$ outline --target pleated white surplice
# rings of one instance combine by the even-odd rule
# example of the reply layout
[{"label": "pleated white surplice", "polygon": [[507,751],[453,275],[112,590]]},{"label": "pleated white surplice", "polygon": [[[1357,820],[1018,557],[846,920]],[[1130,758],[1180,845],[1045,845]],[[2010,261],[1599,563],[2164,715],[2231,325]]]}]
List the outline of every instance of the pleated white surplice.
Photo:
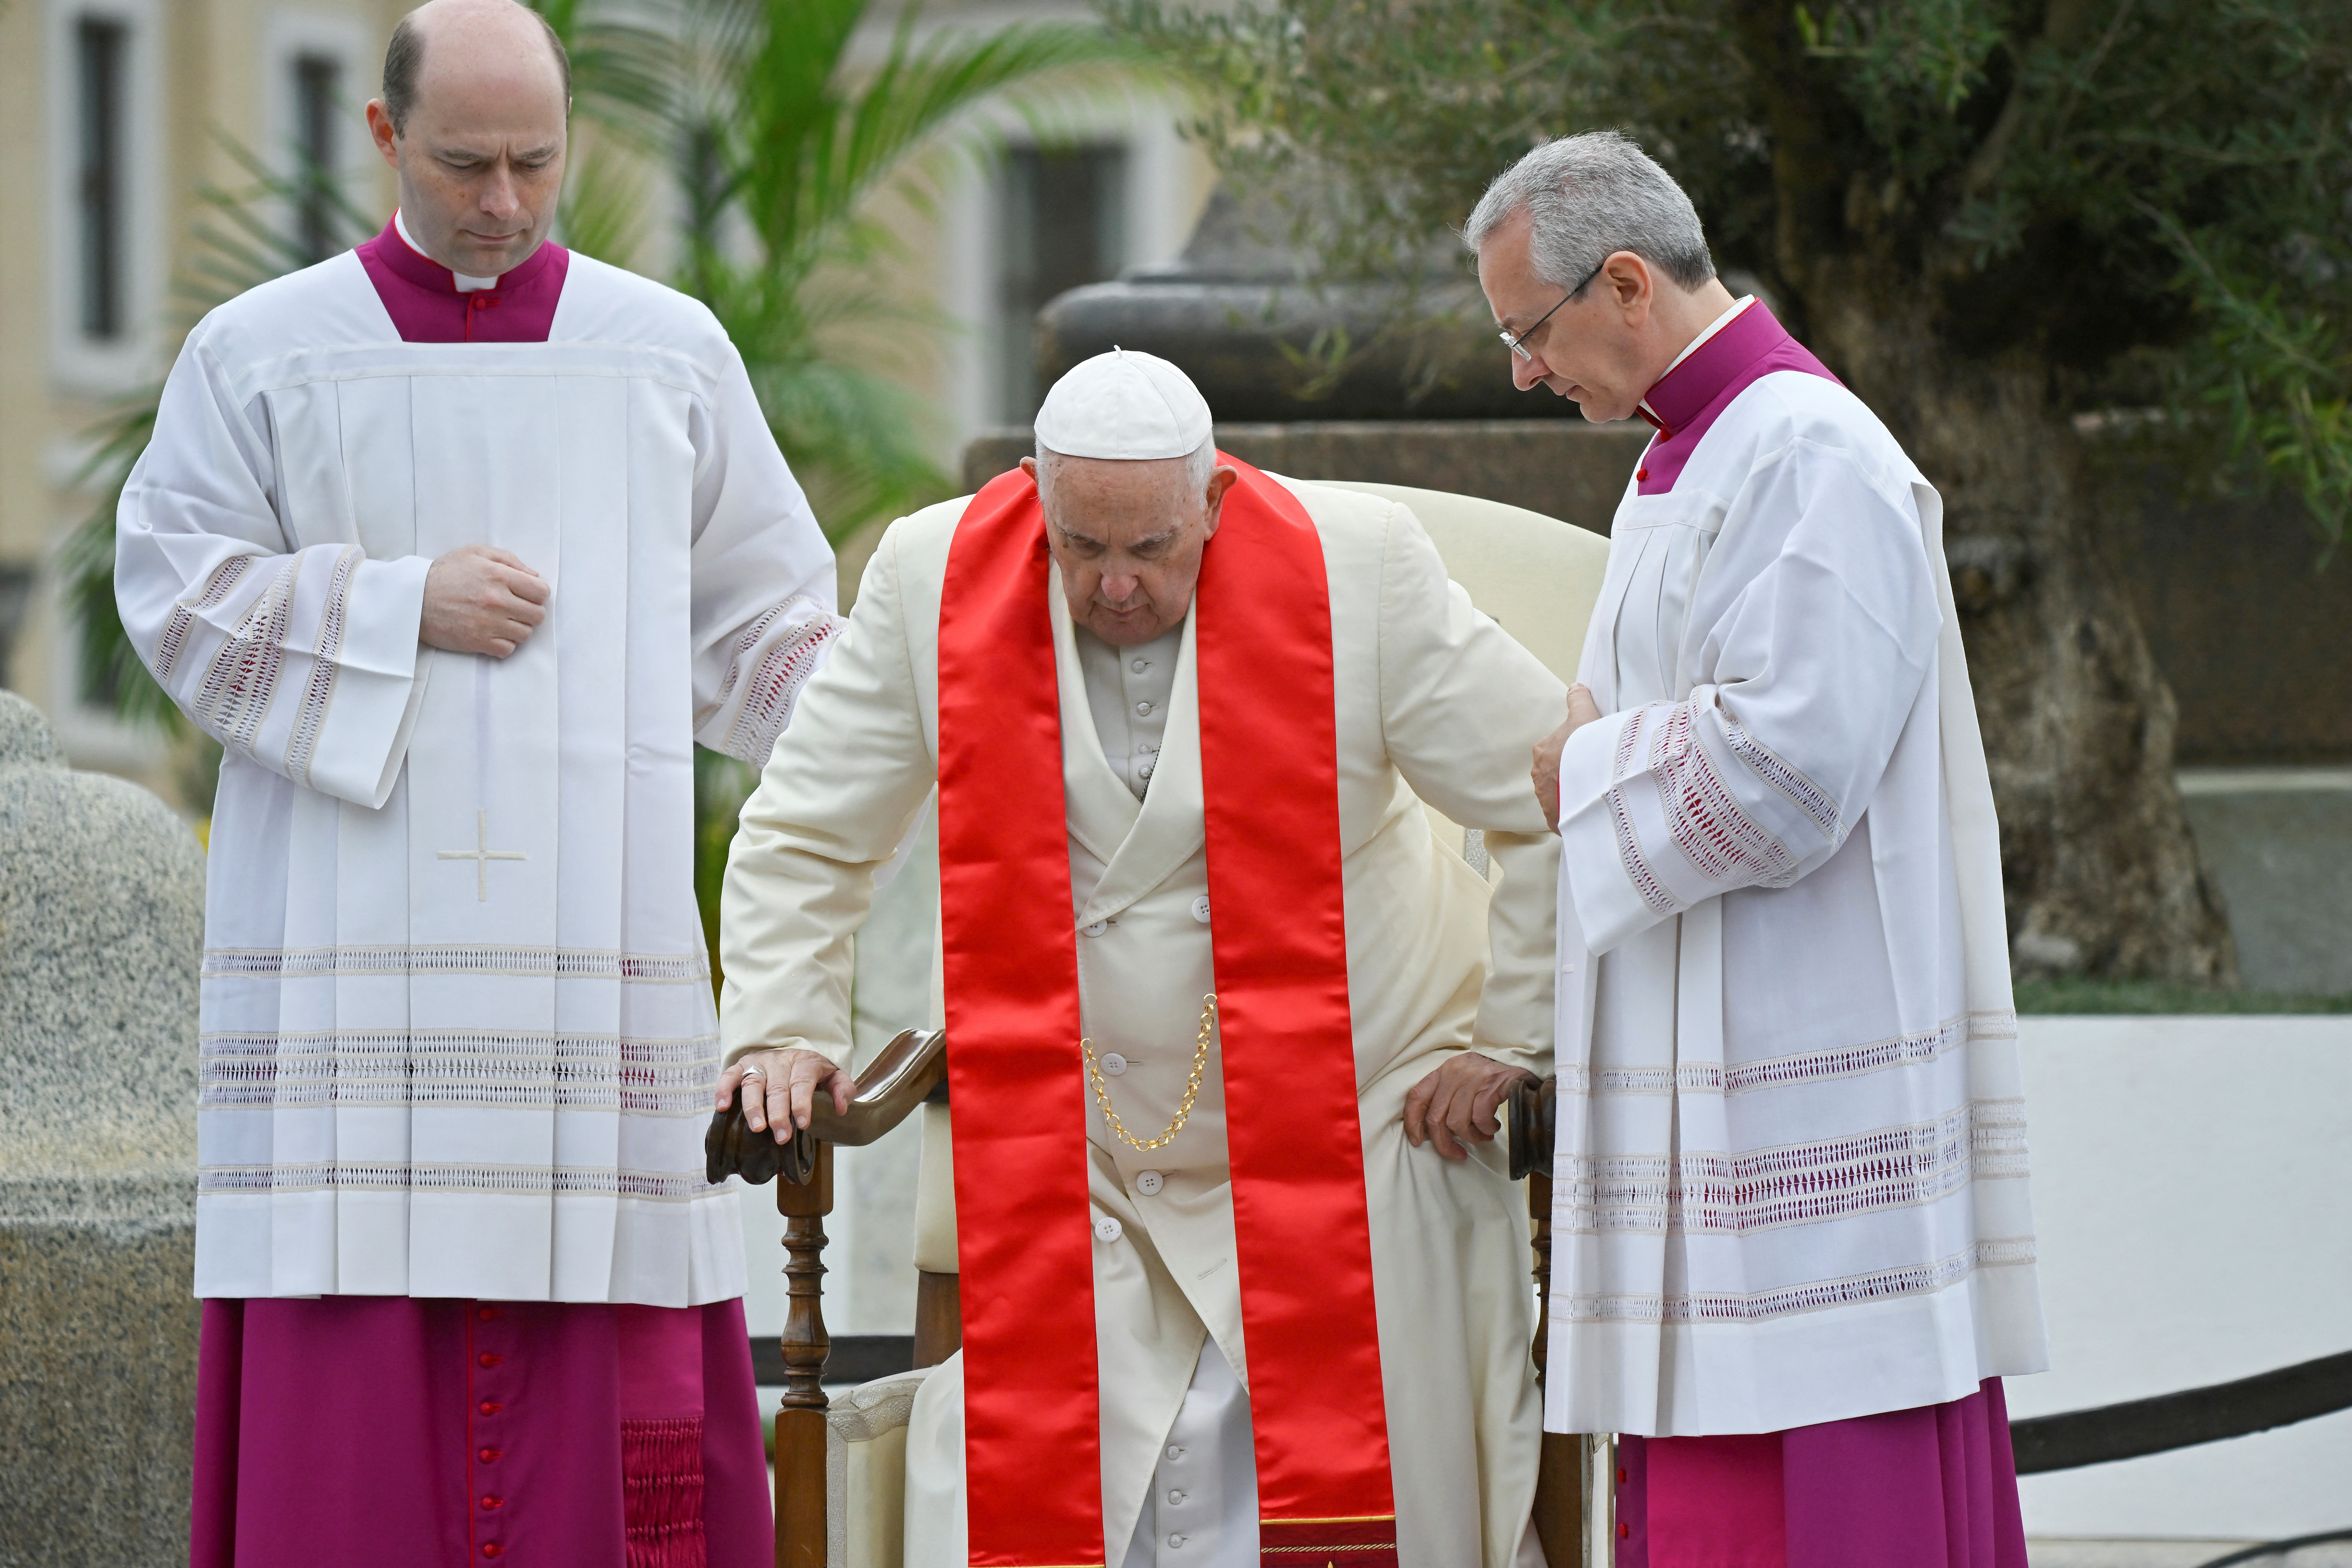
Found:
[{"label": "pleated white surplice", "polygon": [[[208,1297],[373,1294],[689,1306],[741,1294],[744,1267],[732,1194],[702,1181],[700,1139],[719,1058],[710,978],[692,885],[694,742],[762,761],[834,628],[831,555],[761,418],[740,362],[706,312],[667,291],[576,258],[548,343],[404,344],[349,255],[226,307],[194,334],[167,390],[155,442],[125,492],[120,581],[126,622],[160,679],[226,748],[213,825],[204,984],[196,1292]],[[420,649],[415,639],[425,565],[477,542],[512,551],[551,584],[548,620],[507,660]]]},{"label": "pleated white surplice", "polygon": [[1606,717],[1573,735],[1562,761],[1559,1119],[1547,1425],[1553,1429],[1676,1436],[1767,1431],[1959,1399],[1990,1377],[2040,1370],[2045,1363],[1991,796],[1944,563],[1937,497],[1866,407],[1825,376],[1779,371],[1736,395],[1664,493],[1626,492],[1580,671]]}]

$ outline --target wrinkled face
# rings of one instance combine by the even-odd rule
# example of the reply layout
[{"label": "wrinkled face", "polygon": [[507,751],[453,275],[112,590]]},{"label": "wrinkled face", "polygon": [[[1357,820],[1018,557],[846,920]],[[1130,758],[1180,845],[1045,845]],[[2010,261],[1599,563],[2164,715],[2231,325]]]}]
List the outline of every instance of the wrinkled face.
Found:
[{"label": "wrinkled face", "polygon": [[[1204,548],[1217,528],[1223,496],[1238,476],[1232,468],[1215,468],[1206,486],[1197,491],[1185,481],[1186,460],[1121,461],[1057,457],[1040,481],[1050,552],[1059,569],[1072,619],[1114,647],[1143,644],[1181,625],[1192,603]],[[1023,458],[1023,470],[1040,479],[1034,458]]]},{"label": "wrinkled face", "polygon": [[1537,277],[1530,254],[1531,226],[1524,209],[1496,229],[1478,253],[1478,278],[1497,324],[1520,335],[1532,358],[1507,354],[1515,386],[1526,391],[1541,384],[1558,395],[1575,399],[1589,420],[1605,422],[1629,418],[1655,379],[1643,332],[1652,312],[1649,265],[1628,251],[1611,256],[1600,274],[1563,304],[1566,287]]},{"label": "wrinkled face", "polygon": [[421,249],[456,272],[478,277],[500,276],[530,256],[546,237],[555,216],[564,171],[568,109],[558,68],[537,21],[519,5],[445,0],[421,16],[424,44],[415,98],[404,126],[396,136],[380,100],[368,105],[370,128],[383,156],[397,171],[403,221]]}]

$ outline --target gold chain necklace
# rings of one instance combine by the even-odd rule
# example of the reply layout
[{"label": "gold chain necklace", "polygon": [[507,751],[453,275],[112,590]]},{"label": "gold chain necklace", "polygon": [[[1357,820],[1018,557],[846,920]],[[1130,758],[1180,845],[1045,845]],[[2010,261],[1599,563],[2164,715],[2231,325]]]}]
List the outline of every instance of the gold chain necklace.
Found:
[{"label": "gold chain necklace", "polygon": [[1149,1139],[1138,1139],[1124,1124],[1112,1105],[1106,1080],[1091,1041],[1082,1037],[1080,1045],[1094,1091],[1108,1127],[1119,1140],[1139,1152],[1152,1151],[1170,1144],[1186,1124],[1200,1090],[1211,1043],[1215,1016],[1215,995],[1204,995],[1196,1048],[1189,1079],[1173,1119],[1160,1135]]}]

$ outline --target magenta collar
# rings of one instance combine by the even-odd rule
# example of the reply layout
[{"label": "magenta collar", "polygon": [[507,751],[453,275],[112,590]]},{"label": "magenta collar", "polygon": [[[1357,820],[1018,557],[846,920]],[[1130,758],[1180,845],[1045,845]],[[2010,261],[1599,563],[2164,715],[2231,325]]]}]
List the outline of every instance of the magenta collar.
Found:
[{"label": "magenta collar", "polygon": [[382,233],[356,247],[356,253],[404,342],[547,342],[568,270],[569,251],[548,241],[487,289],[459,292],[452,271],[415,251],[389,223]]},{"label": "magenta collar", "polygon": [[1740,393],[1762,376],[1780,371],[1795,371],[1837,380],[1811,353],[1791,337],[1759,299],[1658,381],[1644,398],[1644,415],[1658,429],[1636,472],[1637,494],[1647,496],[1670,492],[1692,453],[1713,423]]}]

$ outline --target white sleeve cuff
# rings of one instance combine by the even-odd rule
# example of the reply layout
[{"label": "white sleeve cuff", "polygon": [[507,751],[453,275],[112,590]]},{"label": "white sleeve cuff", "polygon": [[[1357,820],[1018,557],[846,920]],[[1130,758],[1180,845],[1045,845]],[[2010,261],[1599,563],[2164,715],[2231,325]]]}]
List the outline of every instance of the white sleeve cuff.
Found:
[{"label": "white sleeve cuff", "polygon": [[295,780],[325,794],[374,809],[385,803],[403,765],[430,668],[430,658],[419,641],[425,581],[432,562],[421,556],[358,563],[350,584],[340,646],[331,653],[334,668],[327,705],[304,776]]}]

